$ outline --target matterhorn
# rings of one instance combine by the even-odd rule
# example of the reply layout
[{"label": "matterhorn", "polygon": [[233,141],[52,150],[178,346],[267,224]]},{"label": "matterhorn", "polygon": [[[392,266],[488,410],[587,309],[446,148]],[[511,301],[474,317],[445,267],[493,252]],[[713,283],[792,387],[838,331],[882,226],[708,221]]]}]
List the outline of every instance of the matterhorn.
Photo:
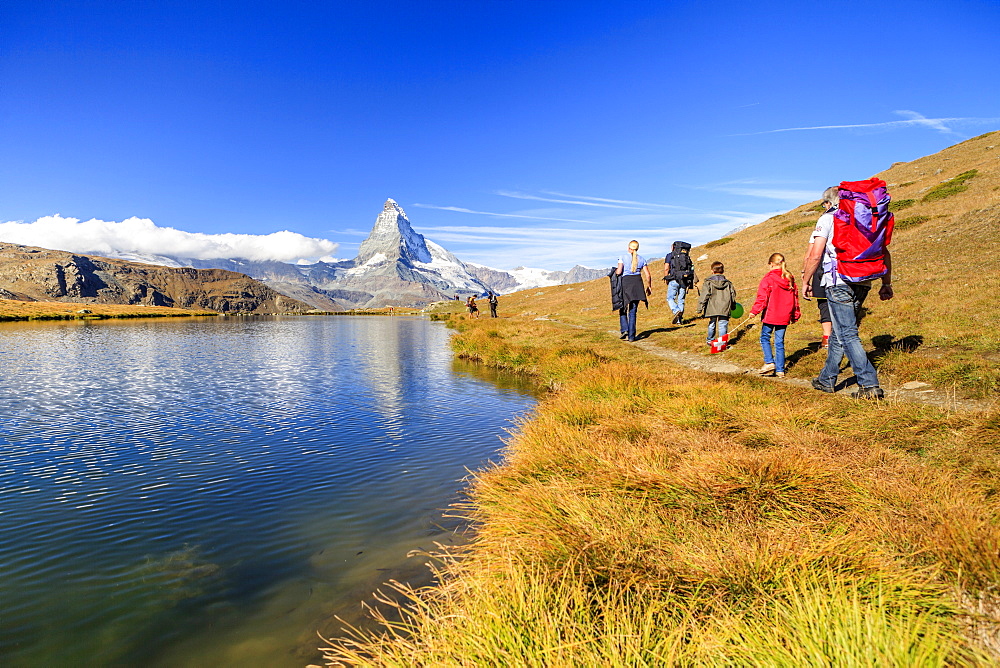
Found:
[{"label": "matterhorn", "polygon": [[[404,306],[426,305],[429,301],[451,298],[458,293],[483,293],[491,288],[472,276],[465,264],[447,250],[415,232],[402,208],[391,197],[385,203],[369,235],[360,246],[358,256],[351,262],[352,266],[336,273],[336,287],[346,291],[371,294],[370,300],[362,306],[380,306],[390,304]],[[333,285],[322,285],[325,290]]]}]

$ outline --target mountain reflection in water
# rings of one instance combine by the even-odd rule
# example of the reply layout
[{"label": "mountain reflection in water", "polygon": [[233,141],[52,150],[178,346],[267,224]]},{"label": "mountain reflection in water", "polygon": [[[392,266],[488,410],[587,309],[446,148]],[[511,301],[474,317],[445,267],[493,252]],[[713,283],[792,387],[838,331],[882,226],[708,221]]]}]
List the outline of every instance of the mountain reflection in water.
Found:
[{"label": "mountain reflection in water", "polygon": [[416,317],[277,317],[3,324],[0,329],[0,593],[4,608],[0,639],[0,657],[5,665],[295,666],[319,662],[317,628],[330,633],[332,613],[346,614],[393,570],[399,574],[422,576],[424,558],[405,559],[410,550],[430,550],[447,535],[440,510],[458,498],[465,473],[496,457],[512,418],[534,404],[528,388],[511,378],[490,382],[479,368],[453,361],[445,327]]}]

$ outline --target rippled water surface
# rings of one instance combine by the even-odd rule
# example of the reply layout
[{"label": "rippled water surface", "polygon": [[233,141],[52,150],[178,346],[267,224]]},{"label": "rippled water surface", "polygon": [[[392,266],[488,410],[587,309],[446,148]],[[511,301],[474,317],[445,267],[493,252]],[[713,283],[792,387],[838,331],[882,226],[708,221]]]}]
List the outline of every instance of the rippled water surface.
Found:
[{"label": "rippled water surface", "polygon": [[153,320],[129,322],[5,323],[0,328],[0,664],[7,666],[298,666],[319,661],[317,631],[329,634],[339,628],[332,615],[351,617],[358,601],[388,577],[421,574],[423,559],[406,555],[448,538],[440,511],[457,498],[465,473],[496,457],[506,428],[535,401],[524,388],[453,362],[443,326],[416,318],[354,317]]}]

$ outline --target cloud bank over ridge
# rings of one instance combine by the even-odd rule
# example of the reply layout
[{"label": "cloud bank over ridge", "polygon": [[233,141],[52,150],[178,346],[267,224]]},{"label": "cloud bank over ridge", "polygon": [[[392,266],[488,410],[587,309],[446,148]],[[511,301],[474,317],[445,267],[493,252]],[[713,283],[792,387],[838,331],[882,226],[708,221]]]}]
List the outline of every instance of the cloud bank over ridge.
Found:
[{"label": "cloud bank over ridge", "polygon": [[101,254],[128,253],[171,256],[200,259],[227,258],[242,258],[255,261],[274,261],[289,262],[325,260],[330,262],[338,249],[338,244],[325,239],[313,238],[289,231],[280,231],[265,235],[237,234],[230,233],[218,234],[194,233],[156,225],[152,220],[134,217],[119,222],[91,219],[86,221],[57,215],[43,217],[29,223],[18,221],[0,222],[0,241],[72,252]]}]

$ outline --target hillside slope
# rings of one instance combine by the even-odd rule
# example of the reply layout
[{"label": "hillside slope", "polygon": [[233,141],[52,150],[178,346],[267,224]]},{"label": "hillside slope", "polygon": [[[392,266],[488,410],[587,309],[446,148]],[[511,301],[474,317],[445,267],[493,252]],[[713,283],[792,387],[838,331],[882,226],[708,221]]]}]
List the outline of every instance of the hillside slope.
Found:
[{"label": "hillside slope", "polygon": [[[659,281],[651,310],[639,315],[644,344],[622,343],[606,280],[526,291],[501,299],[499,319],[449,315],[456,355],[495,368],[530,375],[552,390],[512,433],[500,462],[472,475],[467,501],[458,507],[476,526],[471,544],[439,561],[438,586],[418,591],[393,582],[401,604],[383,596],[383,628],[332,639],[325,653],[332,665],[745,666],[997,666],[1000,653],[1000,406],[994,399],[985,410],[958,411],[908,402],[895,392],[881,402],[855,401],[751,374],[699,372],[650,353],[652,345],[698,353],[704,348],[704,323],[672,327]],[[899,299],[874,305],[862,331],[884,372],[926,372],[967,391],[995,395],[998,338],[983,328],[996,285],[995,243],[989,236],[998,223],[996,138],[993,134],[883,173],[917,222],[903,223],[894,242]],[[771,252],[783,251],[798,265],[817,211],[810,203],[694,253],[724,261],[747,302]],[[795,374],[808,375],[819,362],[818,325],[790,327]],[[974,169],[968,188],[933,197],[940,182]],[[760,358],[755,335],[716,358]]]},{"label": "hillside slope", "polygon": [[[952,386],[965,395],[984,397],[1000,391],[1000,335],[994,323],[1000,284],[1000,246],[995,237],[1000,221],[1000,133],[994,132],[957,144],[938,153],[906,163],[897,163],[877,175],[889,183],[898,222],[892,242],[895,299],[883,303],[873,296],[866,305],[868,313],[861,327],[862,338],[882,373],[901,380],[923,380],[940,386]],[[811,231],[820,213],[818,199],[751,227],[692,250],[699,278],[708,275],[711,262],[720,260],[737,289],[739,301],[750,306],[771,252],[784,253],[794,274],[799,274]],[[617,315],[610,310],[607,279],[600,279],[570,287],[560,286],[520,292],[503,299],[503,313],[543,316],[586,327],[603,322],[608,330],[618,330]],[[649,312],[640,307],[639,335],[657,345],[706,355],[704,319],[678,327],[670,324],[660,260],[651,262],[654,282]],[[803,320],[789,328],[785,346],[790,359],[789,376],[806,378],[817,374],[825,357],[819,349],[820,330],[815,303],[803,302]],[[717,357],[748,365],[761,358],[755,330],[750,330],[729,351]],[[667,249],[641,247],[646,257],[662,257]],[[686,316],[693,319],[697,298],[688,295]],[[844,180],[859,180],[873,175],[845,173]],[[630,235],[623,230],[623,247]],[[609,257],[620,249],[608,249]]]}]

